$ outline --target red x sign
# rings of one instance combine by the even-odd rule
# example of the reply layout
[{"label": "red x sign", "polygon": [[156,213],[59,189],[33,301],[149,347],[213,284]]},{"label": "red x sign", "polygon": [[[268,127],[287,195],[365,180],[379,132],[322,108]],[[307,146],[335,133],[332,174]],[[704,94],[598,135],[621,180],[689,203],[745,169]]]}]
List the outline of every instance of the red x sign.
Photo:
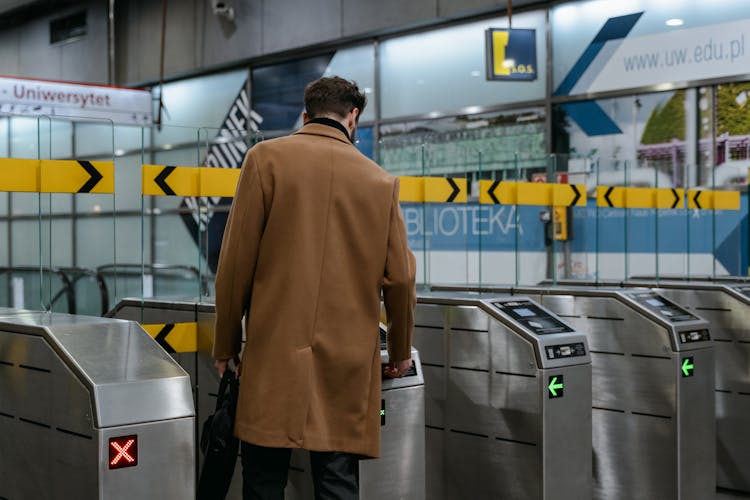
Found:
[{"label": "red x sign", "polygon": [[126,436],[111,438],[109,440],[109,469],[117,469],[127,467],[132,467],[137,465],[137,435]]}]

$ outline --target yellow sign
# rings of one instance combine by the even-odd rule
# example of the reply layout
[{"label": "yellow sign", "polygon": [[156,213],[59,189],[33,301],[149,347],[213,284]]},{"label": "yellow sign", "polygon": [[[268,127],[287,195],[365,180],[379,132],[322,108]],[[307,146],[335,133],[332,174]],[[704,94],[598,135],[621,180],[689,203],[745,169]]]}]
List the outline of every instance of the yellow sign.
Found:
[{"label": "yellow sign", "polygon": [[666,188],[668,189],[657,189],[656,198],[656,208],[663,209],[681,209],[685,207],[685,189]]},{"label": "yellow sign", "polygon": [[82,160],[40,160],[18,159],[0,159],[0,191],[17,192],[76,193],[114,194],[114,162],[93,162]]},{"label": "yellow sign", "polygon": [[399,201],[404,202],[412,202],[419,203],[423,202],[436,203],[465,203],[467,200],[467,182],[465,178],[421,177],[411,176],[399,176],[400,186]]},{"label": "yellow sign", "polygon": [[688,208],[693,209],[736,210],[740,210],[740,193],[737,191],[721,191],[699,190],[688,190]]},{"label": "yellow sign", "polygon": [[192,322],[186,323],[160,324],[145,324],[141,325],[146,332],[153,338],[169,353],[188,353],[197,351],[197,323]]},{"label": "yellow sign", "polygon": [[161,165],[142,165],[142,195],[173,196],[200,196],[200,167],[192,167]]},{"label": "yellow sign", "polygon": [[39,170],[40,160],[16,159],[11,159],[5,158],[0,160],[0,191],[15,192],[38,192],[39,188]]},{"label": "yellow sign", "polygon": [[597,186],[597,205],[602,207],[623,208],[655,208],[657,200],[657,189],[653,188],[639,188],[612,186]]},{"label": "yellow sign", "polygon": [[234,197],[241,170],[234,168],[199,168],[199,175],[200,195],[208,197]]},{"label": "yellow sign", "polygon": [[399,201],[404,202],[416,202],[414,203],[424,202],[424,183],[422,177],[408,176],[401,176],[399,179],[400,183],[399,194]]},{"label": "yellow sign", "polygon": [[51,193],[77,193],[114,194],[114,162],[93,162],[81,160],[42,160],[40,166],[40,192]]},{"label": "yellow sign", "polygon": [[585,191],[585,186],[570,184],[555,184],[528,182],[516,182],[481,180],[480,185],[480,192],[479,201],[483,204],[529,205],[542,206],[585,206],[586,202]]},{"label": "yellow sign", "polygon": [[458,178],[424,177],[424,202],[449,203],[466,203],[467,199],[467,182],[465,178]]}]

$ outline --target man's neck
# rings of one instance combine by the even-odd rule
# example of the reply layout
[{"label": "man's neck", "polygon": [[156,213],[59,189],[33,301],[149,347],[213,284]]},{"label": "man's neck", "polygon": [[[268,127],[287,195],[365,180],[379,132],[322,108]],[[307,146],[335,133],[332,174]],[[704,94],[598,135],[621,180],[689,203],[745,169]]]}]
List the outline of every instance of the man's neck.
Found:
[{"label": "man's neck", "polygon": [[315,117],[317,118],[312,118],[307,121],[306,124],[315,123],[326,125],[337,129],[343,132],[347,138],[351,141],[350,137],[349,132],[345,126],[339,121],[333,118],[329,117]]}]

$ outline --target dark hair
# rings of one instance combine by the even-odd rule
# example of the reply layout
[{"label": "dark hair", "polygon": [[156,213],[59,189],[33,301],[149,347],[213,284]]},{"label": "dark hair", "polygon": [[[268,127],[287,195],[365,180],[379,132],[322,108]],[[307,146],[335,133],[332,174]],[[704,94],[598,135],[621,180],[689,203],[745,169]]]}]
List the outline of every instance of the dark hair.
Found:
[{"label": "dark hair", "polygon": [[356,83],[337,76],[321,78],[310,83],[306,87],[304,93],[305,110],[310,118],[314,118],[331,113],[343,119],[353,108],[358,108],[360,116],[366,105],[366,95],[360,91]]}]

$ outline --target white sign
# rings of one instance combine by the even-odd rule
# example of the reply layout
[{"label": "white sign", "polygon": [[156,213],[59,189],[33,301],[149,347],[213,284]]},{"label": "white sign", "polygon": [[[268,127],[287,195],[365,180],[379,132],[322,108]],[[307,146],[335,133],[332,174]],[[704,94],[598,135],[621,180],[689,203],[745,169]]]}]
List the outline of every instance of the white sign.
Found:
[{"label": "white sign", "polygon": [[569,94],[615,90],[655,85],[667,82],[683,82],[748,74],[750,66],[750,19],[693,28],[679,29],[659,34],[608,41]]},{"label": "white sign", "polygon": [[83,120],[90,119],[99,119],[112,120],[115,124],[132,125],[150,125],[153,119],[151,95],[150,91],[103,86],[28,79],[0,77],[0,114],[25,115],[37,116],[41,115],[66,117]]}]

